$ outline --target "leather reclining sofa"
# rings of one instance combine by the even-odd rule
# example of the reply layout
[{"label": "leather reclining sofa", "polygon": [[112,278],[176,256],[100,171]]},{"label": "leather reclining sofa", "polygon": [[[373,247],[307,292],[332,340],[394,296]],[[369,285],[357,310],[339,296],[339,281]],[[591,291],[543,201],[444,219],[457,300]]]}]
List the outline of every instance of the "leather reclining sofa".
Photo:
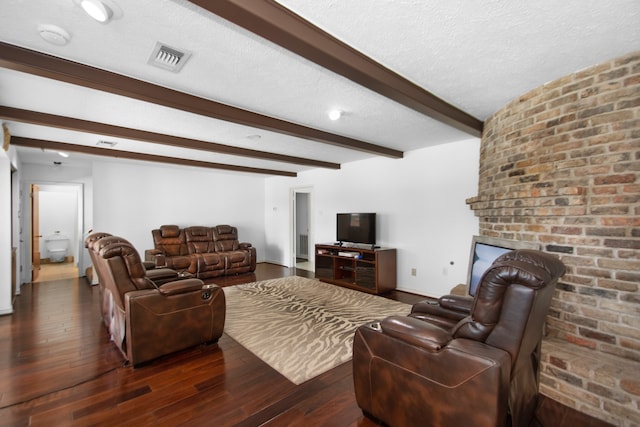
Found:
[{"label": "leather reclining sofa", "polygon": [[204,279],[255,271],[256,265],[256,250],[251,243],[239,242],[237,228],[229,225],[218,225],[213,227],[193,226],[182,229],[176,225],[163,225],[156,229],[152,230],[154,249],[145,250],[145,260],[153,261],[156,267],[163,267],[175,270],[183,274],[187,272],[200,279]]}]

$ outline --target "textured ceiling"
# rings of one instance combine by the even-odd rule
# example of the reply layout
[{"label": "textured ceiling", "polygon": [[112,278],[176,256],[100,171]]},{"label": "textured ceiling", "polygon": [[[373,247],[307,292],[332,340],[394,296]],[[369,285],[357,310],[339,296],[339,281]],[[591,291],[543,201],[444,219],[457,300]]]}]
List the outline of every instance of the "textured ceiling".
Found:
[{"label": "textured ceiling", "polygon": [[[117,16],[106,25],[89,19],[74,0],[3,0],[0,10],[0,42],[48,54],[279,119],[404,152],[472,137],[468,134],[436,120],[351,81],[184,0],[167,1],[147,0],[108,0]],[[636,0],[601,1],[585,0],[516,2],[507,0],[476,1],[372,0],[279,0],[281,5],[401,76],[482,121],[512,99],[548,81],[640,48],[640,3]],[[372,154],[234,123],[0,67],[0,105],[216,143],[341,164],[373,156]],[[306,165],[190,150],[145,142],[5,120],[13,136],[92,146],[101,138],[118,142],[116,149],[296,173],[310,168]],[[157,41],[193,53],[179,74],[150,66],[147,61]],[[72,37],[66,46],[55,46],[38,37],[37,26],[48,23],[64,28]],[[38,149],[18,148],[23,160],[51,162],[52,158]],[[333,123],[326,116],[332,107],[345,111],[343,118]],[[74,154],[71,159],[87,159]]]}]

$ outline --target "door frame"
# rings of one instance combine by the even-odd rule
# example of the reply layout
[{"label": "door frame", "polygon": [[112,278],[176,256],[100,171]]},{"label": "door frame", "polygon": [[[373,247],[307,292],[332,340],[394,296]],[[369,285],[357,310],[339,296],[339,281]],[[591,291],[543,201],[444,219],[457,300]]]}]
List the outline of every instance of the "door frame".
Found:
[{"label": "door frame", "polygon": [[[24,205],[30,207],[26,211],[29,217],[24,219],[24,224],[31,224],[32,218],[31,211],[32,207],[32,203],[30,191],[32,185],[36,185],[41,188],[44,186],[58,186],[71,187],[75,188],[77,195],[77,211],[75,229],[76,241],[71,243],[75,248],[77,255],[74,260],[78,273],[78,277],[84,276],[81,266],[85,264],[83,260],[84,256],[84,236],[83,232],[84,226],[84,184],[76,182],[58,182],[34,180],[23,181],[23,192],[27,200],[23,201]],[[24,259],[22,278],[23,282],[30,282],[33,274],[32,267],[33,261],[31,253],[32,249],[32,233],[31,226],[28,226],[29,236],[20,239],[26,245],[21,250]]]},{"label": "door frame", "polygon": [[291,188],[290,205],[291,210],[290,233],[290,266],[295,267],[297,258],[297,249],[298,245],[297,238],[297,221],[296,217],[297,199],[297,194],[308,194],[308,215],[307,219],[308,223],[308,247],[307,252],[309,255],[309,262],[313,263],[314,246],[313,241],[313,192],[313,187],[307,187]]},{"label": "door frame", "polygon": [[30,209],[30,236],[31,282],[36,282],[38,279],[40,268],[40,239],[42,236],[39,230],[39,215],[40,209],[39,198],[40,184],[31,183],[29,187]]}]

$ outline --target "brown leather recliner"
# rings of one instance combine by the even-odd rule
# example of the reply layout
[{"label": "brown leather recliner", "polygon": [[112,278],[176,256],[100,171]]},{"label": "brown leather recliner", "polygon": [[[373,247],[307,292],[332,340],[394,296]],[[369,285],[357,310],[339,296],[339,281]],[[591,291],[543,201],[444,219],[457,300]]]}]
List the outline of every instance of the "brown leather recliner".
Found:
[{"label": "brown leather recliner", "polygon": [[197,259],[189,256],[183,228],[182,230],[176,225],[163,225],[158,229],[151,230],[154,242],[154,249],[147,251],[153,259],[156,265],[173,269],[179,272],[188,272],[192,274],[197,274]]},{"label": "brown leather recliner", "polygon": [[103,247],[99,253],[106,272],[105,285],[113,297],[113,316],[109,328],[112,339],[129,362],[134,366],[161,356],[199,344],[217,341],[223,332],[225,317],[225,298],[221,288],[214,284],[206,285],[199,279],[176,280],[157,286],[148,277],[136,248],[127,243],[113,243]]},{"label": "brown leather recliner", "polygon": [[536,406],[539,362],[537,355],[546,315],[557,281],[566,269],[556,257],[538,251],[518,250],[501,255],[485,273],[468,314],[452,327],[414,317],[391,316],[381,321],[359,327],[355,333],[353,352],[353,371],[356,400],[366,414],[391,426],[452,426],[456,425],[495,426],[528,426]]},{"label": "brown leather recliner", "polygon": [[215,250],[225,257],[225,266],[226,274],[235,274],[254,271],[256,267],[256,249],[249,243],[243,243],[239,242],[237,228],[233,226],[225,225],[219,225],[212,228],[213,238]]},{"label": "brown leather recliner", "polygon": [[193,226],[185,229],[184,231],[187,244],[187,250],[191,257],[195,257],[197,268],[197,277],[203,279],[225,275],[225,260],[224,256],[215,252],[212,229],[210,227],[198,226]]},{"label": "brown leather recliner", "polygon": [[[105,287],[105,275],[110,273],[104,270],[104,267],[98,254],[103,247],[116,243],[125,243],[130,244],[126,239],[103,232],[95,232],[86,237],[85,242],[85,246],[88,250],[96,273],[98,277],[99,298],[101,303],[101,311],[104,324],[108,327],[113,316],[113,298],[109,291]],[[174,270],[166,268],[156,268],[150,263],[143,263],[147,277],[157,285],[178,279],[178,273]]]}]

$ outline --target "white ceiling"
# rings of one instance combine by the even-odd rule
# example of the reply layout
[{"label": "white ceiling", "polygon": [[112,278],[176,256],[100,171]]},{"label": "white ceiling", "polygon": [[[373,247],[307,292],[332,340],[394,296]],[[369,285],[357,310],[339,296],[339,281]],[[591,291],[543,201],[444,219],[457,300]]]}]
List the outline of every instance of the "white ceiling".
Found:
[{"label": "white ceiling", "polygon": [[[424,147],[470,138],[467,134],[402,105],[323,68],[184,0],[105,0],[116,12],[115,20],[103,25],[86,16],[75,0],[3,0],[0,9],[0,41],[88,65],[258,113],[405,152]],[[640,0],[533,0],[529,2],[509,0],[441,0],[278,0],[283,6],[412,82],[480,120],[485,120],[509,101],[549,81],[640,48]],[[0,67],[0,105],[217,143],[342,164],[374,155],[224,121]],[[297,172],[308,170],[310,166],[193,150],[9,121],[8,126],[14,136],[93,146],[100,140],[118,141],[116,149],[258,168]],[[157,41],[193,54],[179,74],[150,66],[147,62]],[[18,151],[23,161],[49,163],[60,160],[65,164],[94,157],[74,154],[67,160],[38,149],[18,147]],[[52,24],[67,30],[72,40],[62,47],[44,41],[36,30],[40,24]],[[326,113],[334,107],[346,112],[338,122],[329,121]]]}]

